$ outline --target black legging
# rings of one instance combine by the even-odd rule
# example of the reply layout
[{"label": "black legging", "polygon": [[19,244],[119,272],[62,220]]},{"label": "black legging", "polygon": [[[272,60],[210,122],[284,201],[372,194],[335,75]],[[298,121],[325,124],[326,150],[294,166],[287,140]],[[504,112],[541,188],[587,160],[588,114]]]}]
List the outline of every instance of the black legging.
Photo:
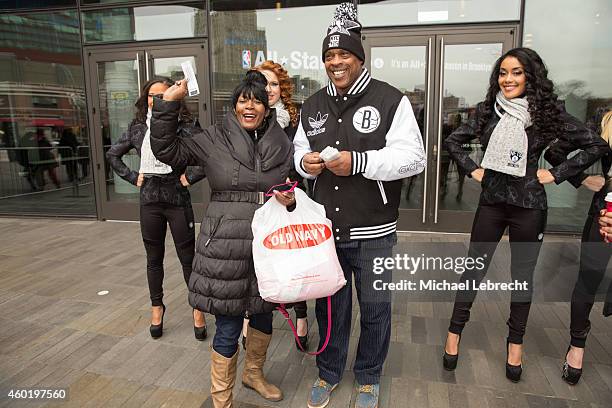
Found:
[{"label": "black legging", "polygon": [[182,207],[160,203],[140,205],[140,219],[141,231],[147,257],[147,278],[152,306],[161,306],[163,298],[163,283],[164,273],[163,264],[165,248],[165,240],[168,223],[169,224],[178,258],[182,266],[184,281],[188,284],[192,269],[192,263],[194,256],[195,233],[194,228],[194,216],[192,207]]},{"label": "black legging", "polygon": [[[570,327],[571,345],[584,349],[590,328],[589,316],[592,309],[597,291],[606,273],[607,267],[612,251],[612,244],[604,242],[599,232],[598,217],[589,214],[583,230],[581,250],[579,275],[572,294],[571,309],[571,322]],[[607,301],[612,301],[612,282],[608,289]]]},{"label": "black legging", "polygon": [[[509,227],[509,234],[511,257],[511,280],[526,281],[530,290],[528,294],[512,292],[510,308],[510,316],[507,322],[509,329],[508,341],[517,344],[522,344],[531,303],[531,290],[533,279],[533,273],[537,262],[546,223],[547,210],[529,209],[506,204],[495,205],[479,205],[475,215],[470,241],[468,256],[474,258],[483,257],[485,266],[482,270],[474,269],[468,270],[462,274],[460,281],[464,282],[468,280],[480,283],[484,278],[498,243],[503,235],[505,228]],[[449,329],[450,332],[460,335],[470,316],[470,310],[477,293],[474,289],[457,292]],[[531,245],[519,244],[532,241]]]}]

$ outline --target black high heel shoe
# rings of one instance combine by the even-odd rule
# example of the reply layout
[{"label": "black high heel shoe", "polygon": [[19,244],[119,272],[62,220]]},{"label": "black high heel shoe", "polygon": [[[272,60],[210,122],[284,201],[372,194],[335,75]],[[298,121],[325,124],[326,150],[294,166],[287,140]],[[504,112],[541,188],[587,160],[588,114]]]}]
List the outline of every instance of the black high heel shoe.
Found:
[{"label": "black high heel shoe", "polygon": [[156,339],[162,337],[163,331],[163,319],[165,314],[166,308],[166,307],[162,302],[162,314],[160,324],[155,325],[151,324],[150,327],[150,334],[153,339]]},{"label": "black high heel shoe", "polygon": [[[443,368],[448,371],[452,371],[456,369],[459,355],[459,353],[458,353],[454,355],[448,354],[445,349],[443,357]],[[459,334],[459,339],[458,341],[457,346],[458,348],[461,340],[461,336]]]},{"label": "black high heel shoe", "polygon": [[[306,320],[307,328],[307,332],[305,336],[298,336],[298,339],[295,340],[296,346],[299,352],[300,351],[304,351],[304,352],[308,351],[308,336],[309,326],[307,318]],[[296,320],[296,325],[297,323],[297,318]],[[297,329],[296,327],[296,331],[297,333]],[[300,347],[301,344],[301,349]]]},{"label": "black high heel shoe", "polygon": [[579,381],[582,373],[582,369],[571,367],[567,361],[567,355],[571,348],[571,344],[567,349],[564,363],[562,369],[562,379],[571,385],[576,385]]},{"label": "black high heel shoe", "polygon": [[[200,327],[196,327],[194,323],[194,333],[196,340],[200,341],[204,341],[207,337],[207,326],[205,322],[204,326]],[[194,313],[196,309],[193,309]]]},{"label": "black high heel shoe", "polygon": [[508,362],[509,352],[508,348],[510,343],[507,339],[506,346],[506,377],[511,381],[515,383],[519,383],[522,373],[522,364],[518,365],[519,366],[509,364]]}]

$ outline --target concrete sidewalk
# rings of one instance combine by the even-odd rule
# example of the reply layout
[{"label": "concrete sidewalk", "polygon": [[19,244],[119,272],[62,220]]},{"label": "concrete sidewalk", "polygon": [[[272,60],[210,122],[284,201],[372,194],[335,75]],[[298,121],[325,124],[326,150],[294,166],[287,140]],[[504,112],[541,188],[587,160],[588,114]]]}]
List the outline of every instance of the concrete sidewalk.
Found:
[{"label": "concrete sidewalk", "polygon": [[[150,309],[145,272],[145,257],[138,223],[0,218],[0,406],[133,407],[209,407],[209,348],[214,329],[214,316],[207,315],[209,339],[198,343],[193,336],[191,309],[186,301],[186,290],[170,236],[167,243],[165,293],[166,312],[163,338],[152,340],[148,332]],[[462,340],[459,366],[453,374],[442,369],[441,357],[452,304],[439,302],[395,303],[393,309],[392,343],[381,381],[381,407],[477,408],[492,407],[612,408],[612,318],[604,319],[601,314],[601,303],[596,304],[591,315],[592,328],[587,345],[583,377],[578,386],[570,387],[561,380],[561,366],[569,338],[569,303],[533,304],[525,342],[523,380],[516,385],[504,378],[507,302],[477,302]],[[282,317],[277,313],[274,323],[275,330],[265,369],[269,380],[281,386],[286,398],[278,403],[267,402],[237,382],[234,394],[238,407],[305,407],[309,389],[317,375],[314,358],[297,351],[291,333]],[[63,402],[11,400],[7,396],[8,389],[68,387],[69,400]],[[352,407],[356,393],[352,371],[348,364],[345,376],[328,407]],[[424,242],[467,241],[465,235],[407,234],[401,236],[400,242]],[[356,304],[353,313],[354,327],[349,354],[349,364],[354,359],[359,331],[359,316]],[[316,344],[318,336],[312,302],[309,308],[310,344]],[[239,363],[239,377],[244,356],[242,351]]]}]

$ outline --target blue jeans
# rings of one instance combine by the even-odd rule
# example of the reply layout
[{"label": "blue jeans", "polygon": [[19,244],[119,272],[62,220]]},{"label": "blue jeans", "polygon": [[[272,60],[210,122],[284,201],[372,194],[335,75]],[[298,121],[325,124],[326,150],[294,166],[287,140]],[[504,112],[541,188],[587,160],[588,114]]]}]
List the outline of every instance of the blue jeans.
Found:
[{"label": "blue jeans", "polygon": [[[231,358],[236,352],[238,348],[238,342],[242,329],[244,316],[232,316],[216,315],[216,331],[213,340],[213,349],[218,353],[227,358]],[[272,312],[251,315],[249,321],[249,326],[266,334],[272,334],[272,323],[273,317]]]},{"label": "blue jeans", "polygon": [[[337,254],[348,284],[332,296],[332,324],[330,341],[325,351],[317,356],[316,360],[320,378],[331,384],[336,384],[340,382],[346,363],[351,329],[352,309],[352,280],[354,274],[355,284],[360,310],[360,323],[361,329],[354,368],[355,378],[360,385],[371,384],[378,384],[380,376],[389,348],[391,329],[391,296],[389,292],[377,292],[373,290],[373,282],[377,279],[390,281],[391,271],[376,276],[373,272],[373,260],[377,257],[391,257],[393,247],[397,241],[396,233],[379,238],[336,244]],[[323,345],[327,328],[327,300],[323,298],[316,301],[316,314],[320,335],[319,350]]]}]

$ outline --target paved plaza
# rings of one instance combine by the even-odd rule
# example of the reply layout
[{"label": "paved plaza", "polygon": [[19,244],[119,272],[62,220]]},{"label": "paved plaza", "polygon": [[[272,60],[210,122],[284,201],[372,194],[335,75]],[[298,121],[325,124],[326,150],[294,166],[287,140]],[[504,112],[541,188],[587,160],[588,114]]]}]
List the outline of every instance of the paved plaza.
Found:
[{"label": "paved plaza", "polygon": [[[207,315],[209,339],[198,343],[193,336],[191,310],[186,301],[186,290],[171,240],[168,234],[166,257],[165,302],[167,306],[163,338],[154,341],[149,335],[150,306],[145,275],[145,257],[138,223],[65,220],[0,218],[0,375],[0,407],[209,407],[210,340],[214,332],[214,316]],[[442,369],[441,357],[452,304],[448,302],[396,302],[393,306],[393,324],[390,350],[381,381],[381,407],[448,408],[612,408],[612,318],[603,319],[600,302],[596,304],[591,315],[592,331],[587,343],[583,379],[573,388],[562,381],[560,368],[569,339],[569,303],[535,303],[532,308],[525,343],[523,380],[516,385],[504,378],[507,301],[477,301],[461,343],[461,354],[457,372],[447,372]],[[274,322],[274,334],[265,368],[268,379],[281,386],[285,399],[277,403],[267,402],[237,382],[234,394],[240,408],[273,407],[305,407],[309,389],[317,374],[314,358],[297,351],[285,320],[277,312]],[[68,388],[67,401],[16,401],[5,397],[10,388]],[[352,371],[349,364],[345,376],[328,407],[352,407],[356,393]],[[401,234],[400,246],[415,241],[466,243],[468,235]],[[359,330],[359,312],[355,303],[349,362],[354,358]],[[316,344],[318,338],[313,305],[309,302],[310,344]],[[238,376],[241,375],[244,352],[240,353]],[[577,244],[577,238],[564,238]]]}]

